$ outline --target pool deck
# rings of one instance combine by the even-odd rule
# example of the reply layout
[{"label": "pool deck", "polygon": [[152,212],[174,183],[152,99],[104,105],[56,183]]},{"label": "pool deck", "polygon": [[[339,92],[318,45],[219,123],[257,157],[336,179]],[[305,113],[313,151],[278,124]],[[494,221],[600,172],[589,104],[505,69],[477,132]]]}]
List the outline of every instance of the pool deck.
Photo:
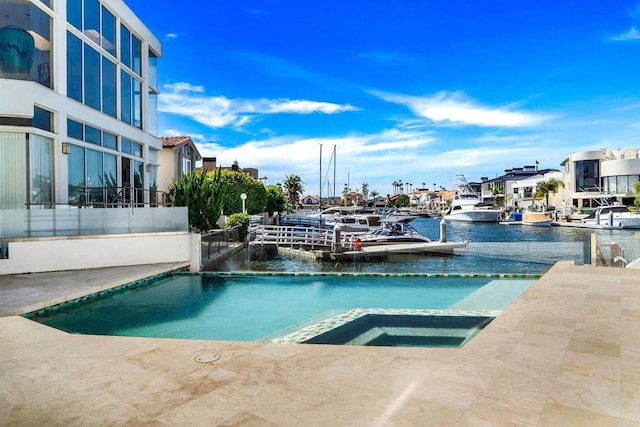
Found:
[{"label": "pool deck", "polygon": [[[17,316],[0,317],[0,425],[115,425],[384,426],[448,425],[595,426],[640,426],[640,275],[637,270],[576,266],[563,262],[556,265],[462,349],[393,348],[207,341],[71,335]],[[22,295],[29,292],[49,301],[48,284],[40,275],[0,276],[0,307],[3,313],[16,312],[17,300],[38,304]],[[96,287],[115,282],[111,269],[62,274],[49,277],[72,296],[91,277]],[[176,267],[171,265],[149,267],[149,271]],[[142,272],[131,269],[133,279]]]}]

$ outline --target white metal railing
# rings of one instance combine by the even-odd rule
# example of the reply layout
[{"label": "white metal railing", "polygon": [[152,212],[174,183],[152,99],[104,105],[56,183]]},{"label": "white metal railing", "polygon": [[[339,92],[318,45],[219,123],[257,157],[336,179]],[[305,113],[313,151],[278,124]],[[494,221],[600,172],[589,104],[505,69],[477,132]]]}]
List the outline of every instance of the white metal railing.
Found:
[{"label": "white metal railing", "polygon": [[[325,229],[308,227],[278,226],[258,226],[252,233],[251,244],[258,245],[269,245],[295,247],[303,247],[313,250],[313,249],[332,248],[334,233],[332,229]],[[351,233],[341,233],[340,246],[344,248],[353,249],[354,237],[355,235]]]}]

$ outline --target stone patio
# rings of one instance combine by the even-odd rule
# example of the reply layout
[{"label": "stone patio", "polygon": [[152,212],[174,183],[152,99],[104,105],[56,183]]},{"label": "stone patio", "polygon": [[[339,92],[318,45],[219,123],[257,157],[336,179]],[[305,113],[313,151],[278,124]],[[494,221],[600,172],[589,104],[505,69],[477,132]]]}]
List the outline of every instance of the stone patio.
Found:
[{"label": "stone patio", "polygon": [[[399,348],[181,340],[71,335],[17,316],[0,317],[0,425],[162,425],[385,426],[447,425],[600,426],[640,426],[640,275],[637,270],[597,268],[558,263],[462,349]],[[5,288],[17,278],[0,276],[0,307],[4,313],[20,311],[8,296],[25,288],[46,294],[47,281],[20,277],[20,286],[9,293]],[[115,282],[106,271],[91,273],[97,286]],[[68,295],[78,293],[73,273],[65,277]],[[86,272],[77,272],[78,283],[86,281]],[[165,264],[158,269],[176,268]],[[198,363],[197,358],[212,362]]]}]

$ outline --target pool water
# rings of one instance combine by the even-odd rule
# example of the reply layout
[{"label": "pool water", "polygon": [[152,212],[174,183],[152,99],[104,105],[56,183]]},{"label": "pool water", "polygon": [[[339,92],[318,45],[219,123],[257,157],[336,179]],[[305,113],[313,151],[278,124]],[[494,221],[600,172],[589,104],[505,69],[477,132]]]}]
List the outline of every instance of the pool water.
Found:
[{"label": "pool water", "polygon": [[534,282],[533,276],[515,280],[492,277],[374,274],[310,274],[220,273],[198,274],[180,273],[152,281],[145,286],[124,289],[104,295],[88,303],[67,304],[25,315],[34,320],[71,333],[130,336],[245,341],[269,341],[354,308],[490,310],[503,310]]}]

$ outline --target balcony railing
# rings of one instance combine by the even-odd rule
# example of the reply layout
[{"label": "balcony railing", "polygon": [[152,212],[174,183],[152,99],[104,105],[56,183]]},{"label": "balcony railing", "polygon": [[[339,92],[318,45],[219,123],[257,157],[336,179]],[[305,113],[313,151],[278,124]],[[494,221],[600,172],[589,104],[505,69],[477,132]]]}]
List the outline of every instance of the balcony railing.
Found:
[{"label": "balcony railing", "polygon": [[153,189],[147,189],[131,187],[70,187],[69,192],[69,199],[68,203],[55,203],[51,202],[29,203],[26,206],[27,209],[38,208],[55,208],[61,206],[67,207],[88,208],[128,208],[135,207],[139,208],[148,207],[170,207],[171,203],[168,193]]}]

